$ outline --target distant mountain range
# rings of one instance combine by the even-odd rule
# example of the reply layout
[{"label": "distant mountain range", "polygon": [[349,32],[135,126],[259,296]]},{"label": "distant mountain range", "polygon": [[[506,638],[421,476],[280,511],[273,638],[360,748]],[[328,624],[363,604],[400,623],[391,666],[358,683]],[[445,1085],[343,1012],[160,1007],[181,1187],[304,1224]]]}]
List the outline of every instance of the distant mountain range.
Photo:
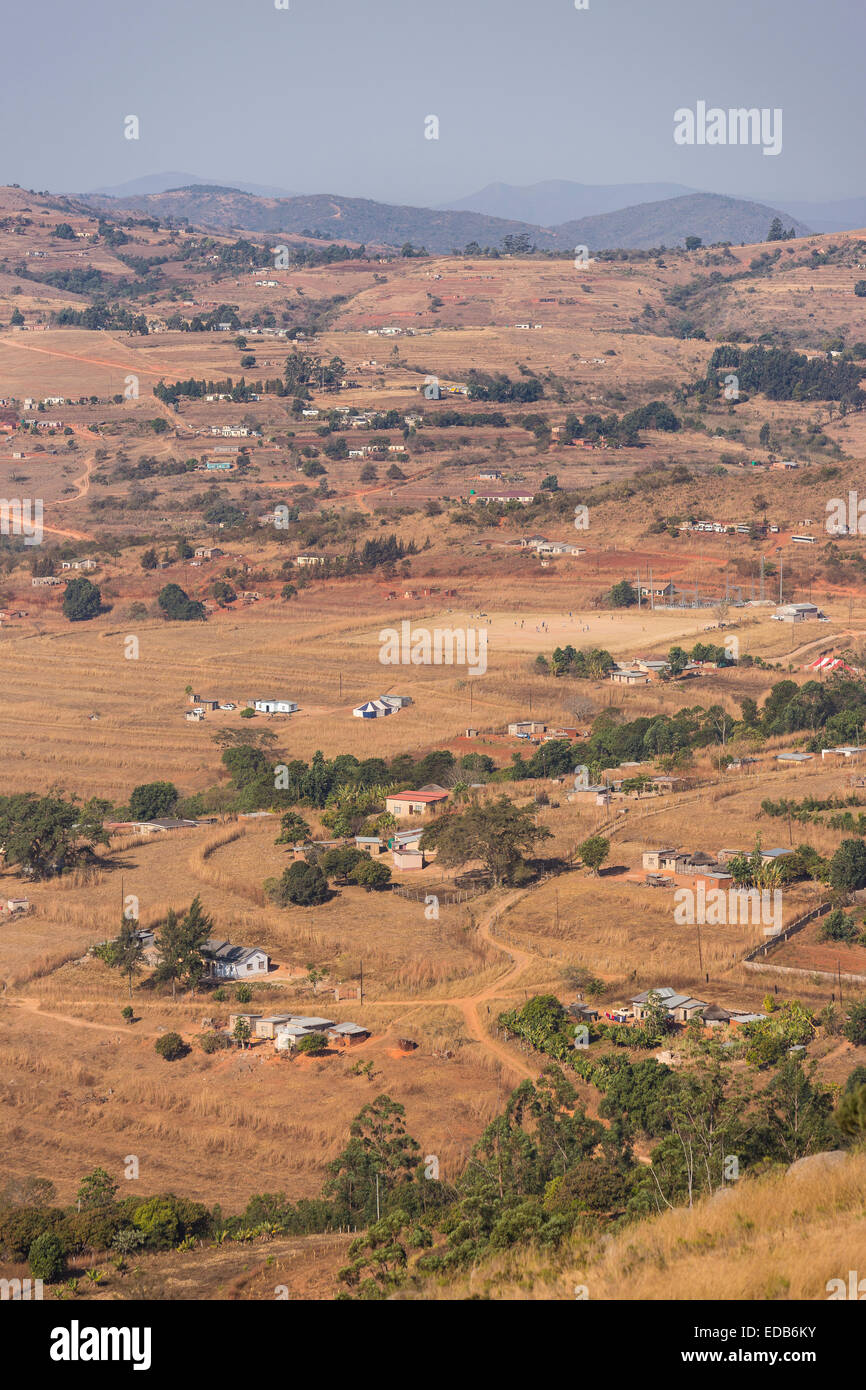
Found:
[{"label": "distant mountain range", "polygon": [[[711,193],[688,192],[574,218],[551,225],[520,218],[506,218],[480,211],[420,208],[326,194],[275,196],[195,181],[158,192],[91,193],[77,196],[77,201],[107,214],[124,209],[167,219],[186,219],[192,224],[225,233],[249,232],[274,236],[320,230],[337,240],[374,246],[399,247],[408,242],[436,254],[476,242],[481,246],[500,247],[505,237],[525,234],[539,249],[566,250],[585,244],[592,251],[616,248],[638,249],[682,245],[687,235],[698,235],[705,241],[758,242],[764,240],[777,208]],[[527,191],[526,207],[553,209],[615,202],[626,192],[677,189],[678,185],[622,185],[609,188],[563,184],[543,184]],[[800,235],[808,234],[811,227],[786,212],[783,221]],[[506,185],[498,185],[500,205],[513,205]],[[152,176],[154,183],[188,176],[179,174]]]},{"label": "distant mountain range", "polygon": [[164,172],[134,179],[119,185],[98,187],[89,191],[94,195],[122,199],[140,195],[157,194],[173,189],[187,188],[193,185],[227,186],[249,194],[269,197],[290,198],[298,195],[292,191],[283,188],[222,179],[209,179],[183,172]]},{"label": "distant mountain range", "polygon": [[565,222],[624,209],[645,202],[655,202],[699,191],[676,183],[588,185],[562,180],[549,180],[528,186],[517,186],[501,182],[493,183],[476,193],[442,205],[443,209],[470,211],[511,220],[524,221],[544,227],[553,227]]},{"label": "distant mountain range", "polygon": [[784,212],[804,220],[816,232],[830,232],[866,228],[866,197],[855,198],[825,202],[793,201],[778,202],[777,206]]},{"label": "distant mountain range", "polygon": [[[586,244],[591,250],[616,247],[646,249],[663,245],[682,245],[686,235],[698,235],[706,245],[715,241],[729,241],[733,243],[752,243],[764,240],[774,218],[780,215],[777,209],[761,204],[710,193],[693,193],[568,222],[556,228],[556,235],[570,245]],[[806,235],[811,228],[786,214],[782,219],[787,231],[792,225],[797,235]]]},{"label": "distant mountain range", "polygon": [[[528,221],[544,227],[558,227],[561,223],[632,208],[643,203],[654,203],[704,191],[672,183],[586,185],[570,181],[552,180],[526,186],[492,183],[478,192],[441,205],[451,209],[472,211],[498,217]],[[866,197],[825,201],[771,198],[760,200],[759,205],[766,205],[814,231],[827,232],[866,228]],[[737,201],[754,203],[754,199],[738,197]]]}]

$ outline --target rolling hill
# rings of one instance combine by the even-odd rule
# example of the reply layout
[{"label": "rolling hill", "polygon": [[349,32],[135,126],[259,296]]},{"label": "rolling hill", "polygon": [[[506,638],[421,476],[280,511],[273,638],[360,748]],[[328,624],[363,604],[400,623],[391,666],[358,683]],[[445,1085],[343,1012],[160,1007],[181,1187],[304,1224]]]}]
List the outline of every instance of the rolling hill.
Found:
[{"label": "rolling hill", "polygon": [[[436,254],[475,242],[482,246],[500,247],[505,237],[524,234],[541,250],[565,251],[584,243],[592,250],[682,245],[687,234],[699,235],[705,243],[723,240],[748,243],[763,240],[776,212],[772,207],[714,194],[694,193],[638,205],[558,224],[550,229],[529,221],[509,220],[470,211],[454,211],[385,204],[369,200],[324,194],[284,198],[262,197],[231,188],[191,185],[165,192],[116,197],[81,195],[78,202],[108,215],[127,210],[155,216],[161,220],[180,219],[217,231],[257,233],[274,236],[320,229],[341,242],[399,247],[408,242]],[[783,219],[802,236],[809,230],[790,216]]]},{"label": "rolling hill", "polygon": [[679,184],[658,182],[633,184],[589,185],[565,180],[549,180],[526,186],[518,186],[500,182],[492,183],[475,193],[442,206],[452,210],[469,211],[502,218],[530,222],[543,227],[554,227],[566,221],[612,212],[644,203],[679,197],[697,191]]}]

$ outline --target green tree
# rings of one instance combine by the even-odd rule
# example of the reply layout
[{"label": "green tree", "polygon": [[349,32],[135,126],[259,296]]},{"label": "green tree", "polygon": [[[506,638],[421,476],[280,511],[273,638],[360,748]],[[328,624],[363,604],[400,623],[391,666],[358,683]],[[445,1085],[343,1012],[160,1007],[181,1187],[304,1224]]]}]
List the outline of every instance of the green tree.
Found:
[{"label": "green tree", "polygon": [[80,805],[74,798],[68,801],[54,793],[38,798],[34,793],[21,793],[0,798],[0,837],[6,866],[19,865],[35,878],[43,878],[85,862],[92,857],[93,848],[97,843],[108,844],[108,835],[103,826],[104,805],[92,799]]},{"label": "green tree", "polygon": [[859,1144],[866,1142],[866,1085],[859,1085],[841,1097],[834,1117],[838,1130]]},{"label": "green tree", "polygon": [[234,588],[227,581],[218,579],[214,581],[211,587],[211,592],[213,596],[222,607],[233,602],[237,599],[237,594]]},{"label": "green tree", "polygon": [[205,616],[204,605],[200,602],[191,600],[184,590],[175,583],[170,583],[161,590],[158,597],[158,604],[167,620],[176,621],[183,621],[204,620]]},{"label": "green tree", "polygon": [[845,1037],[856,1046],[866,1046],[866,998],[853,1004],[849,1009],[846,1023],[843,1030]]},{"label": "green tree", "polygon": [[197,894],[182,917],[172,908],[157,931],[157,947],[159,959],[154,978],[160,983],[171,982],[173,998],[176,994],[176,986],[179,981],[192,989],[196,988],[205,972],[203,949],[213,930],[213,919],[204,912],[200,898]]},{"label": "green tree", "polygon": [[80,1210],[93,1210],[111,1206],[114,1202],[118,1186],[107,1172],[102,1167],[97,1167],[83,1178],[79,1187],[77,1195],[77,1201]]},{"label": "green tree", "polygon": [[687,654],[680,646],[673,646],[668,653],[668,660],[671,676],[674,677],[681,675],[687,664],[689,659]]},{"label": "green tree", "polygon": [[637,602],[637,594],[633,586],[626,580],[622,580],[613,586],[608,595],[608,601],[612,607],[619,608],[634,606]]},{"label": "green tree", "polygon": [[158,567],[158,559],[156,549],[151,547],[144,551],[140,559],[141,568],[146,571],[152,571]]},{"label": "green tree", "polygon": [[168,1061],[176,1060],[183,1056],[188,1050],[180,1034],[170,1030],[156,1040],[155,1049],[159,1056]]},{"label": "green tree", "polygon": [[368,891],[383,891],[391,881],[391,871],[389,867],[365,854],[362,860],[357,863],[349,876],[351,881],[364,888]]},{"label": "green tree", "polygon": [[594,876],[598,876],[600,868],[608,858],[610,847],[609,840],[602,836],[596,835],[588,838],[577,847],[577,852],[584,865],[592,871]]},{"label": "green tree", "polygon": [[319,1033],[309,1033],[296,1040],[295,1049],[298,1052],[310,1055],[319,1055],[327,1049],[327,1040],[325,1036]]},{"label": "green tree", "polygon": [[274,901],[280,906],[285,906],[289,903],[300,906],[313,906],[323,904],[331,896],[327,881],[319,866],[301,861],[295,861],[283,873],[278,881],[269,880],[265,889],[270,891]]},{"label": "green tree", "polygon": [[111,969],[116,969],[122,975],[127,977],[129,997],[132,997],[133,977],[141,971],[144,947],[140,936],[138,922],[124,915],[121,921],[120,929],[117,937],[94,949],[94,955],[101,959]]},{"label": "green tree", "polygon": [[148,822],[160,818],[170,816],[179,798],[179,793],[175,785],[164,780],[136,786],[131,793],[129,805],[131,819]]},{"label": "green tree", "polygon": [[761,1097],[760,1107],[772,1149],[779,1158],[788,1163],[812,1153],[820,1152],[836,1147],[838,1141],[832,1122],[832,1095],[828,1088],[816,1081],[814,1063],[808,1074],[799,1060],[787,1059],[782,1064]]},{"label": "green tree", "polygon": [[78,576],[67,583],[64,593],[62,608],[65,617],[71,622],[85,621],[97,617],[103,608],[100,589],[84,576]]},{"label": "green tree", "polygon": [[404,1107],[386,1094],[380,1094],[360,1111],[351,1124],[349,1141],[340,1155],[328,1165],[328,1175],[322,1195],[332,1198],[337,1212],[343,1220],[356,1224],[369,1224],[377,1218],[377,1176],[379,1211],[399,1209],[406,1202],[408,1190],[414,1185],[420,1146],[406,1131]]},{"label": "green tree", "polygon": [[479,860],[492,872],[497,886],[510,881],[526,856],[541,842],[549,838],[551,833],[547,828],[536,825],[531,810],[518,808],[504,795],[495,801],[470,808],[460,814],[440,817],[438,821],[424,830],[421,840],[422,848],[437,848],[439,862],[445,867],[458,866],[473,860]]},{"label": "green tree", "polygon": [[251,1026],[249,1020],[242,1016],[237,1018],[235,1024],[232,1035],[237,1044],[242,1048],[249,1043],[251,1035]]},{"label": "green tree", "polygon": [[274,843],[279,844],[290,844],[305,843],[311,838],[312,832],[310,827],[300,814],[290,810],[281,817],[280,826],[280,833]]},{"label": "green tree", "polygon": [[836,891],[847,894],[858,890],[866,885],[866,845],[861,838],[848,838],[842,840],[830,861],[829,882]]}]

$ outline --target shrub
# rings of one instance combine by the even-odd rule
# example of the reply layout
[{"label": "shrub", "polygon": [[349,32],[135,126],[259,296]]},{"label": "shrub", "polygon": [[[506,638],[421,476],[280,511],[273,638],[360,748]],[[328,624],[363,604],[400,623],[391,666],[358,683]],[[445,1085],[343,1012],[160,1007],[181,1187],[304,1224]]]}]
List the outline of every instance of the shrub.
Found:
[{"label": "shrub", "polygon": [[157,1196],[150,1199],[137,1209],[133,1216],[133,1223],[143,1234],[148,1245],[157,1249],[171,1248],[177,1241],[179,1233],[179,1223],[176,1211],[169,1200]]},{"label": "shrub", "polygon": [[252,988],[247,984],[242,983],[237,988],[235,992],[236,1002],[244,1004],[249,1003],[252,998]]},{"label": "shrub", "polygon": [[230,1041],[224,1034],[214,1031],[203,1033],[199,1038],[199,1044],[203,1052],[209,1055],[219,1051],[224,1050],[230,1047]]},{"label": "shrub", "polygon": [[318,1055],[327,1049],[327,1040],[324,1035],[317,1033],[310,1033],[298,1039],[295,1045],[295,1050],[298,1052],[313,1055]]},{"label": "shrub", "polygon": [[47,1233],[54,1233],[64,1218],[61,1209],[45,1206],[9,1207],[0,1208],[0,1248],[3,1258],[18,1262],[27,1258],[29,1250],[37,1238]]},{"label": "shrub", "polygon": [[28,1259],[31,1276],[49,1283],[57,1282],[65,1273],[65,1253],[60,1241],[56,1235],[46,1232],[36,1238],[30,1247]]},{"label": "shrub", "polygon": [[155,1050],[164,1060],[173,1061],[183,1056],[189,1050],[178,1032],[168,1032],[158,1038],[155,1044]]}]

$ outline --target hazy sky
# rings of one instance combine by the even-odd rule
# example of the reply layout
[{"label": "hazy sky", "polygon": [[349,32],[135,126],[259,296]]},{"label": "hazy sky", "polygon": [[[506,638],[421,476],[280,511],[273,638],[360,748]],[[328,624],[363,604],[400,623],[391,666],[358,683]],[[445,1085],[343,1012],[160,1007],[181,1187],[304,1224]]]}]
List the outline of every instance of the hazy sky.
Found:
[{"label": "hazy sky", "polygon": [[[0,90],[3,135],[0,180],[38,189],[81,191],[166,170],[280,186],[302,193],[325,192],[425,205],[460,197],[496,180],[522,184],[553,178],[599,183],[666,180],[715,191],[761,198],[835,198],[866,194],[866,99],[863,76],[866,30],[865,0],[592,0],[583,12],[568,0],[289,0],[289,10],[276,10],[274,0],[143,0],[138,5],[109,0],[43,0],[37,7],[7,7],[3,38],[7,60]],[[783,148],[774,158],[757,147],[679,147],[673,140],[673,112],[703,100],[710,106],[783,109]],[[140,140],[125,140],[122,120],[132,113],[140,118]],[[424,119],[432,113],[440,120],[440,139],[424,139]]]}]

